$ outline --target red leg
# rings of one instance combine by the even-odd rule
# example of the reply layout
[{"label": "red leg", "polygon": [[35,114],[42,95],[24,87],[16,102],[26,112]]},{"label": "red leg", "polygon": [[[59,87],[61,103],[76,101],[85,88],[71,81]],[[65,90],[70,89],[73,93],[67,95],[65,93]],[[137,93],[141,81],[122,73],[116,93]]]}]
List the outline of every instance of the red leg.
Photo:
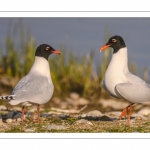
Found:
[{"label": "red leg", "polygon": [[40,120],[40,106],[38,104],[37,108],[38,116],[37,121],[39,124]]},{"label": "red leg", "polygon": [[23,105],[22,110],[22,124],[24,124],[24,116],[25,110]]},{"label": "red leg", "polygon": [[130,107],[135,103],[133,103],[129,105],[125,108],[123,110],[119,118],[121,119],[123,116],[126,117],[129,106]]},{"label": "red leg", "polygon": [[129,113],[127,123],[128,125],[130,122],[130,118],[132,114],[132,105],[134,104],[131,104],[129,109]]},{"label": "red leg", "polygon": [[126,117],[127,108],[129,108],[127,107],[125,108],[124,108],[119,118],[122,119],[123,116]]}]

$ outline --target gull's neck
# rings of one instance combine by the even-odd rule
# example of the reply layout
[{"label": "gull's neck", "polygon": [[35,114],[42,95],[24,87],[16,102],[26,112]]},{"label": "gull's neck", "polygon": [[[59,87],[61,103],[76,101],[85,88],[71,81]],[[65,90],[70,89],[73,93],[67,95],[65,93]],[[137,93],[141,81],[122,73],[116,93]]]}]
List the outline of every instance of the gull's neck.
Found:
[{"label": "gull's neck", "polygon": [[117,71],[117,72],[122,71],[124,72],[122,73],[126,73],[129,72],[128,65],[128,58],[127,47],[123,47],[125,48],[121,48],[117,53],[114,53],[110,62],[109,67],[110,67]]},{"label": "gull's neck", "polygon": [[32,67],[30,71],[31,75],[33,73],[34,74],[41,75],[45,76],[50,77],[50,70],[49,63],[45,58],[41,57],[35,56],[35,60]]},{"label": "gull's neck", "polygon": [[129,73],[128,64],[127,48],[125,47],[120,49],[115,53],[113,53],[112,58],[106,71],[105,76],[104,82],[105,86],[105,87],[109,93],[111,93],[113,95],[118,97],[117,93],[116,95],[115,87],[117,84],[127,82],[127,78],[126,78],[125,74]]}]

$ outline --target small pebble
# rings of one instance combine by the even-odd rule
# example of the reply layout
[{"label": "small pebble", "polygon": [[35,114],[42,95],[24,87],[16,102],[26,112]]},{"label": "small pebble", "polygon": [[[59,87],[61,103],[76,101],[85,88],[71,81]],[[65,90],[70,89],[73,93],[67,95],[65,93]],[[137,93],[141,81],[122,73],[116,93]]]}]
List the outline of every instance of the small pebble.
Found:
[{"label": "small pebble", "polygon": [[10,124],[8,123],[12,123],[13,120],[11,119],[7,119],[6,122],[6,123]]},{"label": "small pebble", "polygon": [[62,125],[50,124],[52,125],[47,126],[47,129],[50,130],[65,130],[66,128],[66,126]]},{"label": "small pebble", "polygon": [[144,115],[149,115],[150,113],[150,108],[149,107],[145,107],[143,108],[137,112],[137,114]]},{"label": "small pebble", "polygon": [[7,109],[5,105],[0,105],[0,111],[6,111]]},{"label": "small pebble", "polygon": [[17,122],[21,122],[23,120],[21,118],[17,118]]},{"label": "small pebble", "polygon": [[86,116],[98,117],[103,115],[102,114],[100,111],[96,110],[92,111],[91,111],[87,113],[86,112]]},{"label": "small pebble", "polygon": [[86,114],[82,114],[81,117],[81,118],[85,118],[86,116]]},{"label": "small pebble", "polygon": [[74,123],[77,124],[84,124],[93,125],[90,121],[83,119],[79,119],[81,120],[78,120]]},{"label": "small pebble", "polygon": [[78,103],[80,105],[85,105],[89,104],[89,100],[88,100],[84,98],[79,98]]},{"label": "small pebble", "polygon": [[73,92],[71,93],[70,94],[70,98],[72,98],[74,100],[78,100],[80,97],[78,93]]},{"label": "small pebble", "polygon": [[25,132],[32,133],[36,130],[34,129],[26,129]]},{"label": "small pebble", "polygon": [[12,119],[12,122],[16,122],[16,119]]}]

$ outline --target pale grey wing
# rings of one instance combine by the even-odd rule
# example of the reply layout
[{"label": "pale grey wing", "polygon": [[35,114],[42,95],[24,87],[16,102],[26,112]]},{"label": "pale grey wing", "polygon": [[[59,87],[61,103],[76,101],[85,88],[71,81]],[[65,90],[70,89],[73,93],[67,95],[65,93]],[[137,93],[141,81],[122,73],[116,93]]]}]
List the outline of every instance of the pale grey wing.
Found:
[{"label": "pale grey wing", "polygon": [[53,93],[54,88],[51,80],[48,78],[44,76],[30,76],[30,79],[29,76],[25,76],[25,77],[21,79],[14,89],[12,93],[15,95],[16,95],[16,97],[15,101],[22,102],[26,102],[26,101],[39,104],[43,104],[47,102],[51,97]]},{"label": "pale grey wing", "polygon": [[29,80],[28,76],[24,76],[17,84],[14,88],[12,92],[12,95],[15,95],[16,92],[21,89],[25,86],[25,84],[29,82]]},{"label": "pale grey wing", "polygon": [[116,96],[111,94],[107,89],[105,85],[105,81],[103,79],[102,84],[102,86],[105,91],[110,95],[115,98],[119,99],[120,98]]},{"label": "pale grey wing", "polygon": [[123,97],[121,98],[123,98],[129,101],[129,102],[136,103],[142,103],[147,101],[150,100],[150,89],[142,84],[139,84],[138,82],[138,86],[134,84],[130,83],[119,83],[121,84],[117,84],[115,88],[117,94],[121,94],[119,95]]},{"label": "pale grey wing", "polygon": [[131,83],[136,86],[144,88],[150,88],[150,85],[143,80],[137,76],[134,75],[129,72],[128,74],[125,74],[125,76],[129,83]]}]

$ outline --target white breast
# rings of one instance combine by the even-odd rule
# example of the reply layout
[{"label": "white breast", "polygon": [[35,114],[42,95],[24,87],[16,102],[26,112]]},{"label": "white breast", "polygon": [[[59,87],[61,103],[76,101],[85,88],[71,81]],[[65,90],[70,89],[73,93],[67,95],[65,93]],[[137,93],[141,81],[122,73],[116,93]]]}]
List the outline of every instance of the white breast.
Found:
[{"label": "white breast", "polygon": [[45,58],[36,56],[35,59],[34,63],[29,73],[30,74],[31,74],[35,73],[33,74],[37,73],[38,75],[42,75],[47,77],[50,78],[51,78],[50,74],[50,70],[49,63]]},{"label": "white breast", "polygon": [[127,49],[126,47],[121,49],[118,52],[113,54],[112,58],[108,67],[106,71],[104,80],[105,84],[105,86],[110,94],[117,96],[118,96],[115,91],[115,87],[118,83],[122,83],[127,82],[127,80],[125,76],[125,74],[129,72],[128,67]]}]

